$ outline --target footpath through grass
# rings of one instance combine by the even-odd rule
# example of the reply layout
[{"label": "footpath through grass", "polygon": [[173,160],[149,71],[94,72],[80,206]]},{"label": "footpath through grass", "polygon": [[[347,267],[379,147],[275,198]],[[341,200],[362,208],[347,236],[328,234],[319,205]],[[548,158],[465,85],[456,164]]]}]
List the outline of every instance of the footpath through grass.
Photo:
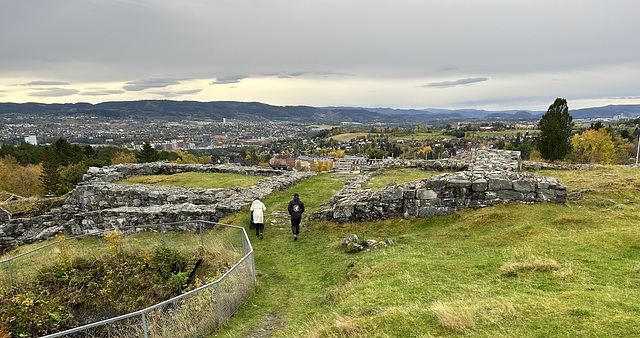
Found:
[{"label": "footpath through grass", "polygon": [[[286,204],[296,191],[307,206],[306,215],[319,208],[345,183],[324,173],[264,200],[268,210],[264,240],[253,239],[257,272],[257,289],[245,307],[213,337],[338,337],[349,336],[394,337],[400,336],[417,337],[466,335],[484,336],[635,336],[640,322],[640,206],[640,176],[637,168],[608,167],[588,171],[555,171],[542,174],[557,177],[572,190],[581,192],[565,205],[545,204],[530,205],[512,204],[476,210],[466,210],[453,215],[426,219],[396,220],[353,224],[307,223],[298,242],[293,241],[287,218],[281,214],[269,216],[274,209],[286,213]],[[378,240],[393,239],[395,244],[387,248],[355,254],[345,254],[340,242],[350,233]],[[248,212],[242,212],[224,221],[233,224],[248,224]]]}]

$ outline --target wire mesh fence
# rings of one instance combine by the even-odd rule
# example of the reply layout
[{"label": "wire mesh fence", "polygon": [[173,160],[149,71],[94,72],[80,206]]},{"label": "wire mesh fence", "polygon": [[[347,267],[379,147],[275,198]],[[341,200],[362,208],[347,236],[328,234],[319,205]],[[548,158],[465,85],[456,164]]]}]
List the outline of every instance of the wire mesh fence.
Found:
[{"label": "wire mesh fence", "polygon": [[[218,279],[181,295],[138,311],[49,335],[45,337],[201,337],[214,331],[219,327],[239,309],[255,286],[255,269],[252,248],[244,228],[235,226],[204,221],[191,221],[166,224],[145,225],[121,229],[126,233],[145,231],[155,231],[161,238],[162,245],[171,247],[173,244],[206,246],[213,238],[222,239],[229,250],[241,250],[241,259]],[[34,253],[41,250],[60,251],[59,240],[0,262],[0,282],[17,284],[24,281],[34,274],[33,265],[28,265],[33,261]],[[95,241],[100,239],[94,236],[106,233],[106,230],[85,235],[68,238],[63,242],[72,240],[81,241]],[[183,237],[185,232],[194,232],[196,238],[191,244],[183,238],[177,240],[173,237]],[[123,245],[136,246],[134,238],[129,241],[123,241]],[[71,242],[76,246],[87,246]],[[141,241],[150,241],[144,237]]]}]

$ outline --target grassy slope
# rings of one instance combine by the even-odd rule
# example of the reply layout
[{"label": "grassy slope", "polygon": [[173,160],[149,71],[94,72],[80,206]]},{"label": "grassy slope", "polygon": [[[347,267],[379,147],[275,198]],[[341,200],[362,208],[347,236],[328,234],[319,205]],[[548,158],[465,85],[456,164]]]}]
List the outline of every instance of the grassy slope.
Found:
[{"label": "grassy slope", "polygon": [[[587,188],[596,190],[585,194],[582,200],[560,205],[543,204],[529,205],[512,204],[477,210],[468,210],[445,217],[339,225],[324,223],[306,224],[299,242],[293,242],[286,221],[281,218],[274,226],[267,220],[264,240],[253,240],[258,278],[257,289],[247,305],[215,336],[226,337],[258,336],[267,333],[285,337],[298,336],[430,336],[465,334],[484,336],[633,336],[640,321],[640,291],[637,286],[640,281],[640,228],[637,221],[640,183],[637,169],[610,168],[584,172],[547,172],[542,174],[558,176],[570,189]],[[268,210],[285,210],[287,201],[294,192],[299,192],[309,211],[326,202],[343,182],[321,175],[265,200]],[[391,238],[397,243],[389,248],[355,254],[345,254],[340,244],[349,233],[379,240]],[[514,277],[501,272],[508,263],[533,266],[545,259],[558,264],[552,271],[520,271]],[[233,224],[247,224],[249,215],[244,211],[224,221]],[[361,312],[373,309],[389,309],[381,315],[357,317]]]}]

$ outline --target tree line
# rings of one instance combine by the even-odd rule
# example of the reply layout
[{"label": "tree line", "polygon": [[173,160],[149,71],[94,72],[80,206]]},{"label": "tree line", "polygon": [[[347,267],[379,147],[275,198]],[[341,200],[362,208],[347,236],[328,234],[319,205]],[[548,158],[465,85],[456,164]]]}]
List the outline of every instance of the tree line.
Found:
[{"label": "tree line", "polygon": [[634,162],[635,150],[640,131],[637,127],[632,131],[621,125],[614,129],[610,124],[607,128],[600,120],[591,124],[590,128],[576,130],[566,99],[557,98],[542,117],[539,123],[540,134],[536,141],[536,147],[539,151],[542,158],[550,162],[568,160],[572,162],[585,163],[616,164],[629,164]]},{"label": "tree line", "polygon": [[113,164],[139,162],[150,162],[160,160],[178,161],[181,154],[155,150],[147,141],[140,151],[133,151],[112,146],[107,146],[94,148],[88,145],[84,146],[73,144],[61,137],[49,145],[34,145],[24,142],[17,146],[3,144],[0,148],[0,189],[12,193],[25,197],[32,196],[42,196],[47,194],[62,195],[74,188],[76,184],[80,182],[90,166],[100,167]]}]

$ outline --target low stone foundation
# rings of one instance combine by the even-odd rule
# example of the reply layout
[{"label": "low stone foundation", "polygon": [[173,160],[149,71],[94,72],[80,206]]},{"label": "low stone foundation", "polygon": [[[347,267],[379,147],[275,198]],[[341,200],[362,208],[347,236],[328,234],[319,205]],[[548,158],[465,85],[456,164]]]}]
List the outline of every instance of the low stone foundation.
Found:
[{"label": "low stone foundation", "polygon": [[329,220],[339,222],[370,221],[401,217],[405,218],[426,217],[450,214],[465,208],[478,208],[511,202],[528,203],[548,202],[553,203],[564,203],[566,199],[566,187],[560,184],[556,178],[540,176],[532,173],[498,172],[465,172],[442,174],[428,179],[415,181],[403,184],[391,184],[381,191],[362,190],[363,178],[355,178],[333,197],[327,209],[313,214],[311,218],[315,220]]},{"label": "low stone foundation", "polygon": [[553,203],[565,203],[567,194],[566,187],[553,177],[546,177],[528,172],[518,172],[523,165],[520,159],[520,151],[479,150],[473,153],[469,161],[459,160],[448,160],[449,167],[465,167],[464,171],[443,174],[427,179],[401,184],[391,184],[381,191],[374,191],[363,189],[373,176],[384,170],[386,161],[386,168],[411,167],[429,170],[434,166],[442,166],[439,161],[404,161],[398,160],[384,161],[378,164],[377,171],[353,178],[332,198],[327,208],[311,215],[311,220],[329,220],[339,222],[370,221],[400,217],[409,218],[434,216],[450,214],[465,208],[478,208],[511,202],[528,203],[548,202]]},{"label": "low stone foundation", "polygon": [[[47,239],[59,232],[70,234],[88,233],[100,229],[108,229],[117,226],[131,226],[193,220],[205,220],[215,222],[240,210],[251,203],[256,197],[263,198],[314,175],[314,173],[304,172],[280,171],[269,168],[253,167],[242,167],[238,165],[184,165],[162,162],[144,164],[124,164],[101,168],[90,168],[83,180],[69,195],[62,207],[53,209],[50,214],[26,219],[13,219],[0,225],[0,252],[12,247]],[[112,183],[132,176],[181,173],[180,172],[236,173],[265,177],[249,188],[234,187],[215,189],[188,188],[182,187],[141,185],[124,185]]]}]

